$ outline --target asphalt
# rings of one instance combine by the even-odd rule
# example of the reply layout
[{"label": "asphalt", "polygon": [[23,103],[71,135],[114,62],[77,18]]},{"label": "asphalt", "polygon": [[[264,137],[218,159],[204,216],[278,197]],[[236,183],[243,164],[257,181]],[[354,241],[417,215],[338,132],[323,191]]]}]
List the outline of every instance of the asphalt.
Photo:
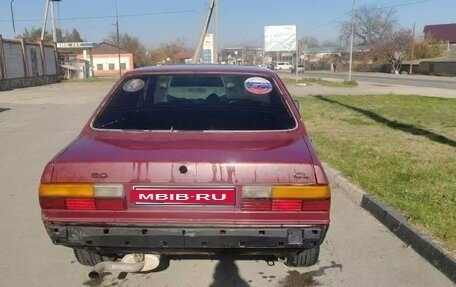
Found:
[{"label": "asphalt", "polygon": [[[374,83],[375,84],[379,84],[402,85],[416,87],[434,88],[445,89],[456,89],[456,77],[440,77],[436,76],[414,75],[399,75],[382,73],[360,72],[356,72],[352,74],[352,79],[357,81]],[[348,79],[348,72],[337,72],[335,73],[327,71],[306,71],[305,74],[310,77],[315,77],[330,78],[344,80]]]},{"label": "asphalt", "polygon": [[85,122],[110,87],[107,83],[77,84],[70,83],[16,90],[0,93],[0,172],[1,191],[0,210],[3,235],[0,240],[2,259],[0,263],[0,286],[239,286],[455,286],[451,281],[400,240],[366,211],[354,203],[338,188],[333,189],[332,222],[327,239],[322,248],[321,261],[311,268],[288,268],[281,263],[271,267],[264,262],[241,262],[228,259],[223,261],[172,261],[168,269],[158,273],[140,274],[130,274],[120,280],[115,272],[99,280],[90,280],[87,276],[90,269],[76,263],[70,249],[52,245],[41,223],[37,195],[37,189],[42,168],[51,157],[77,135]]},{"label": "asphalt", "polygon": [[[329,87],[314,83],[308,85],[298,84],[289,84],[287,87],[291,94],[295,96],[322,95],[385,95],[389,94],[406,95],[415,95],[428,97],[451,98],[456,98],[456,84],[454,89],[442,88],[437,85],[437,87],[424,87],[400,84],[386,83],[382,83],[375,81],[358,81],[358,86],[354,87]],[[279,74],[281,78],[295,79],[295,76],[289,73],[283,72]],[[318,76],[314,74],[306,73],[300,77],[304,77],[314,78]],[[342,80],[329,77],[321,77],[325,80],[336,81]]]}]

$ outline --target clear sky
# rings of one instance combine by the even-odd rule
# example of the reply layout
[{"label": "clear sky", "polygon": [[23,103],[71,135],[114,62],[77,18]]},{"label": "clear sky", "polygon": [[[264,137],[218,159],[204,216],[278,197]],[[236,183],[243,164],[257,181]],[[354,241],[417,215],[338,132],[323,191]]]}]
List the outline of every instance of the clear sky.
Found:
[{"label": "clear sky", "polygon": [[[241,45],[262,46],[262,33],[264,25],[297,25],[299,36],[314,36],[321,42],[327,40],[336,40],[338,36],[338,22],[349,16],[353,0],[219,0],[220,30],[220,47],[237,46]],[[138,37],[148,46],[154,46],[179,38],[183,38],[189,47],[193,47],[197,40],[210,0],[118,0],[120,30]],[[57,24],[65,31],[76,27],[87,41],[99,42],[110,32],[115,31],[115,26],[116,0],[62,0],[57,6],[56,14],[60,19]],[[411,28],[416,20],[418,35],[422,33],[425,24],[456,23],[456,0],[356,0],[356,5],[374,3],[381,7],[395,5],[401,27]],[[13,6],[16,23],[16,30],[20,33],[27,27],[40,27],[42,23],[45,0],[14,0]],[[0,0],[0,33],[5,39],[13,36],[10,12],[10,0]]]}]

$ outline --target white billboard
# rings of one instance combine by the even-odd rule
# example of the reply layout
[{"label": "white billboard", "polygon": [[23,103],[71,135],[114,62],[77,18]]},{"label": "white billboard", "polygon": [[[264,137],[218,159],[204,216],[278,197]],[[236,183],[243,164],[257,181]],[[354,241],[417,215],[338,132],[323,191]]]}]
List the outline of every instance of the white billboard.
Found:
[{"label": "white billboard", "polygon": [[204,41],[203,47],[202,58],[202,62],[206,64],[213,64],[214,62],[214,35],[212,34],[207,34]]},{"label": "white billboard", "polygon": [[288,25],[284,26],[264,26],[264,50],[267,52],[294,51],[296,51],[297,47],[297,30],[295,25]]}]

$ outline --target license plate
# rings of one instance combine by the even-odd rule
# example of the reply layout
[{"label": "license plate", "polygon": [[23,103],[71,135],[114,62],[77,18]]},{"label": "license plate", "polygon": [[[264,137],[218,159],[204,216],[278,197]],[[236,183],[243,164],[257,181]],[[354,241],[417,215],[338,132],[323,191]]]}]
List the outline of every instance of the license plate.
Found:
[{"label": "license plate", "polygon": [[133,187],[130,193],[131,202],[137,205],[235,205],[236,201],[236,194],[234,188],[219,188],[215,189],[205,188],[174,188],[176,189],[164,188],[138,187]]}]

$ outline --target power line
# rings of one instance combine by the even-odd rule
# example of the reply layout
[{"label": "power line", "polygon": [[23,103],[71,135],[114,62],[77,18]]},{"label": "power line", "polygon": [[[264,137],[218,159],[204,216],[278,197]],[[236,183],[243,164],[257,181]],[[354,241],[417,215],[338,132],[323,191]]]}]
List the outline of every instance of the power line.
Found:
[{"label": "power line", "polygon": [[[410,6],[424,3],[434,1],[432,0],[405,0],[398,3],[395,3],[395,1],[390,1],[389,3],[391,4],[387,4],[384,6],[376,7],[376,9],[382,9],[400,7]],[[326,26],[336,22],[346,16],[351,15],[351,10],[350,10],[341,15],[334,18],[330,20],[312,28],[304,30],[303,33],[305,33],[318,30]]]},{"label": "power line", "polygon": [[[119,15],[119,18],[136,17],[152,16],[159,15],[180,14],[193,13],[197,11],[195,10],[183,10],[179,11],[167,11],[150,13],[134,14],[125,14]],[[88,20],[93,19],[115,19],[117,15],[106,15],[104,16],[94,16],[74,17],[60,18],[61,21]],[[18,22],[33,22],[40,21],[43,19],[21,19],[17,20],[14,21]],[[9,22],[9,20],[0,20],[0,22]]]}]

